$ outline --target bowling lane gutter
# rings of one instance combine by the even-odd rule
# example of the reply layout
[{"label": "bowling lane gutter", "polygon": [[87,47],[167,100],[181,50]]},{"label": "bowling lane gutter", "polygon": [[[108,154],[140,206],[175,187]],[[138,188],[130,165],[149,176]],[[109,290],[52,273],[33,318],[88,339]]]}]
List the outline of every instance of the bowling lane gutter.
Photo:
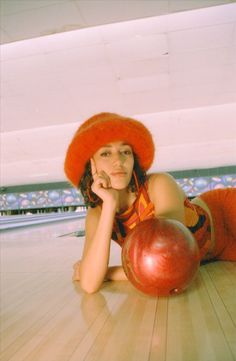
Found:
[{"label": "bowling lane gutter", "polygon": [[61,213],[53,213],[33,214],[26,214],[6,216],[1,217],[0,220],[2,224],[13,223],[18,223],[26,221],[25,220],[30,221],[28,220],[32,221],[41,219],[41,220],[45,219],[54,218],[56,217],[57,219],[62,218],[68,217],[76,215],[84,215],[87,213],[85,212],[79,212],[81,213],[73,212],[65,212]]},{"label": "bowling lane gutter", "polygon": [[6,218],[8,219],[0,219],[0,229],[1,231],[13,229],[21,227],[30,226],[32,225],[48,223],[62,221],[73,219],[80,219],[85,217],[86,213],[87,212],[79,213],[71,212],[68,214],[60,214],[55,215],[53,214],[32,216],[15,216],[17,217],[11,216],[14,218],[8,217]]}]

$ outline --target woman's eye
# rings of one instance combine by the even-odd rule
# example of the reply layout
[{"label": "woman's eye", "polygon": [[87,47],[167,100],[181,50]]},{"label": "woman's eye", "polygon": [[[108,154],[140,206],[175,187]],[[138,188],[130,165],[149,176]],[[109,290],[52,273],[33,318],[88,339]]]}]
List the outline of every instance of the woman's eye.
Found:
[{"label": "woman's eye", "polygon": [[132,151],[128,149],[124,150],[123,149],[123,154],[128,155],[132,154]]},{"label": "woman's eye", "polygon": [[111,152],[105,151],[101,153],[100,156],[103,157],[107,157],[111,154],[109,153]]}]

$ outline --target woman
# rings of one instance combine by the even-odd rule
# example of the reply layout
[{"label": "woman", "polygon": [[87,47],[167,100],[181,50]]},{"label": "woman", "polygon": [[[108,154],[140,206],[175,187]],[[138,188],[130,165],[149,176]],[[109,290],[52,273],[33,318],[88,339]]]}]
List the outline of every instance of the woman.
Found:
[{"label": "woman", "polygon": [[143,124],[133,119],[110,113],[99,113],[82,124],[75,134],[67,151],[65,162],[65,173],[72,184],[80,189],[88,207],[85,230],[85,244],[81,261],[77,262],[74,267],[74,280],[80,280],[82,289],[89,293],[97,292],[105,279],[114,280],[122,280],[127,279],[121,266],[108,268],[111,238],[121,245],[127,232],[137,224],[145,219],[153,217],[162,217],[176,220],[184,224],[193,234],[199,246],[201,260],[217,259],[230,260],[236,260],[236,190],[232,188],[208,192],[190,201],[171,176],[165,173],[152,174],[147,176],[145,172],[150,168],[154,157],[154,144],[151,134]]}]

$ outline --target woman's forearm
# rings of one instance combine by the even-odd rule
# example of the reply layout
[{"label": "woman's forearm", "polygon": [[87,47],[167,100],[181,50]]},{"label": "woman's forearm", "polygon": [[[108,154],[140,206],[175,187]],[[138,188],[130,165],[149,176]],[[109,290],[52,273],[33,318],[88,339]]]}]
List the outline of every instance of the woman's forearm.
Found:
[{"label": "woman's forearm", "polygon": [[122,266],[112,266],[108,268],[106,276],[106,280],[109,281],[120,281],[127,280],[127,276],[125,274],[124,270]]},{"label": "woman's forearm", "polygon": [[103,282],[107,272],[110,253],[110,249],[111,237],[113,225],[115,214],[115,208],[108,205],[104,204],[102,210],[98,225],[95,233],[87,251],[86,252],[81,261],[80,268],[80,278],[81,286],[86,292],[91,293],[96,292],[100,287]]}]

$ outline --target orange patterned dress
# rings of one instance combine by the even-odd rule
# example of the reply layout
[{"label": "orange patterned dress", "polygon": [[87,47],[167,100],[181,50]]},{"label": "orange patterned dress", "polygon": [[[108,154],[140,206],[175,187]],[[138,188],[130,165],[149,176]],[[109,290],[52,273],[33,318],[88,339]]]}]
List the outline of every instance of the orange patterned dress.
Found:
[{"label": "orange patterned dress", "polygon": [[[154,206],[149,197],[147,189],[148,184],[146,183],[140,187],[137,198],[131,207],[122,213],[116,216],[113,231],[112,238],[121,246],[123,245],[124,239],[128,232],[133,229],[136,225],[144,220],[155,217],[154,212]],[[200,252],[200,256],[202,260],[207,254],[209,250],[211,243],[211,235],[210,220],[208,215],[201,207],[191,203],[187,197],[184,202],[185,216],[185,225],[191,232],[194,236],[198,244]]]}]

